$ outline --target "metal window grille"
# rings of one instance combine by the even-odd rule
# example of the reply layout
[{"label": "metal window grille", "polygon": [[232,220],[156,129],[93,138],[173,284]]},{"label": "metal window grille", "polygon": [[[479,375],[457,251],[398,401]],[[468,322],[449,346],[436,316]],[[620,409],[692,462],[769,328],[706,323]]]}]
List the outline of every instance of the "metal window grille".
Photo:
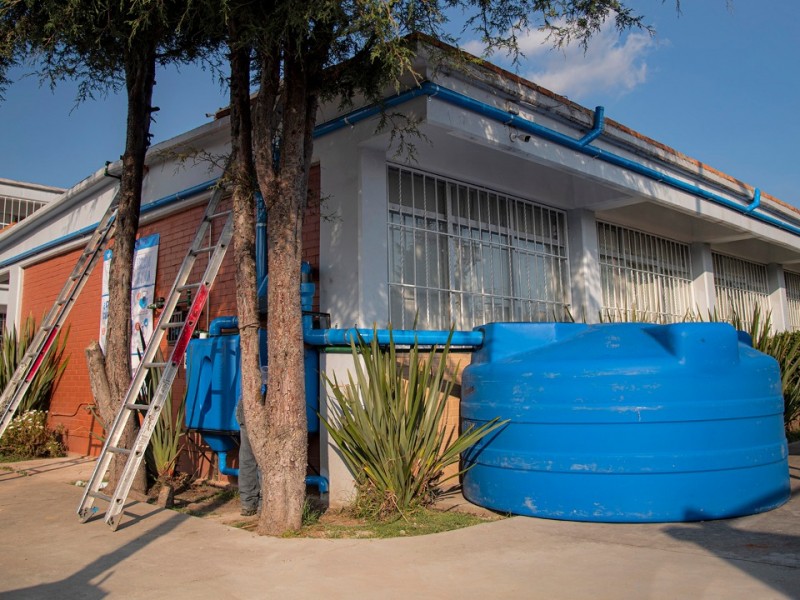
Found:
[{"label": "metal window grille", "polygon": [[763,265],[724,255],[713,253],[714,278],[717,301],[716,306],[717,317],[724,320],[731,320],[740,319],[743,327],[747,328],[751,325],[752,317],[757,307],[763,316],[769,312],[767,274],[767,267]]},{"label": "metal window grille", "polygon": [[0,227],[4,227],[11,224],[16,223],[27,217],[47,203],[37,201],[27,200],[6,196],[0,196]]},{"label": "metal window grille", "polygon": [[682,321],[692,309],[692,286],[690,253],[688,245],[635,230],[598,222],[597,227],[603,301],[603,317],[614,320],[660,322],[665,323]]},{"label": "metal window grille", "polygon": [[565,217],[563,212],[478,187],[404,168],[388,166],[389,225],[389,303],[391,323],[398,328],[419,327],[468,329],[487,322],[561,320],[565,315],[568,274]]},{"label": "metal window grille", "polygon": [[800,330],[800,274],[786,271],[784,273],[786,295],[788,307],[789,327],[793,330]]}]

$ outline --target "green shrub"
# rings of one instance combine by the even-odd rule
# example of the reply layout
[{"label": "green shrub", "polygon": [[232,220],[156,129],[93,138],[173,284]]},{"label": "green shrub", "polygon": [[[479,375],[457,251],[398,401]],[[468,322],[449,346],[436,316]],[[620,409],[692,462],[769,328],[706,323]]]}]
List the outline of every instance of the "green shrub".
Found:
[{"label": "green shrub", "polygon": [[[182,441],[185,410],[185,403],[181,403],[176,414],[173,414],[172,401],[172,393],[170,388],[167,394],[151,437],[145,457],[145,464],[152,479],[162,481],[171,477],[174,473],[175,466],[183,449]],[[149,370],[143,387],[139,396],[139,403],[150,404],[161,381],[161,373],[159,369],[154,368]],[[159,349],[154,359],[157,362],[163,362],[163,357]]]},{"label": "green shrub", "polygon": [[393,339],[386,350],[380,347],[375,334],[371,344],[350,342],[356,373],[348,373],[348,385],[342,385],[335,379],[326,379],[337,402],[330,422],[323,419],[326,429],[337,444],[346,463],[354,475],[357,487],[356,509],[361,516],[381,517],[404,512],[431,503],[441,483],[444,468],[459,461],[460,454],[489,433],[504,424],[494,420],[476,429],[470,428],[457,437],[443,428],[443,417],[455,374],[449,380],[445,374],[450,342],[438,353],[435,347],[427,357],[421,355],[416,343],[410,351],[407,366],[399,363]]},{"label": "green shrub", "polygon": [[37,458],[57,457],[65,455],[65,447],[63,441],[63,426],[59,425],[54,431],[47,427],[47,413],[39,410],[32,410],[18,414],[9,424],[3,436],[0,440],[0,454],[19,460]]},{"label": "green shrub", "polygon": [[[62,336],[61,331],[57,336],[16,411],[21,414],[31,410],[45,411],[49,410],[50,399],[52,391],[66,368],[68,360],[64,353],[69,330]],[[35,335],[37,330],[35,319],[30,315],[23,324],[19,336],[15,327],[7,328],[0,343],[0,390],[4,390],[12,377]]]}]

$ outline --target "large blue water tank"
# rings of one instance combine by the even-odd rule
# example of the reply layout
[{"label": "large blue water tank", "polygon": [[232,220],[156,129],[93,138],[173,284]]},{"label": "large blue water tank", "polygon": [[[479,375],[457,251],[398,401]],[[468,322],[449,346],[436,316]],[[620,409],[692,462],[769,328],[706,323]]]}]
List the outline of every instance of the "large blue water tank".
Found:
[{"label": "large blue water tank", "polygon": [[509,513],[567,520],[615,522],[655,522],[704,520],[758,513],[778,507],[789,498],[789,479],[780,376],[777,361],[753,349],[730,325],[719,323],[655,325],[637,323],[592,325],[566,324],[501,323],[483,326],[484,343],[462,375],[461,428],[484,423],[496,417],[510,422],[474,447],[465,457],[471,468],[463,477],[463,495],[475,504]]},{"label": "large blue water tank", "polygon": [[[204,433],[230,433],[239,431],[239,426],[234,414],[241,387],[239,334],[213,336],[203,339],[193,339],[189,344],[187,352],[187,386],[185,423],[187,428]],[[308,428],[309,432],[319,432],[319,418],[317,412],[319,408],[319,379],[318,354],[314,349],[306,348],[304,357]],[[267,336],[265,330],[259,330],[260,352],[262,363],[266,365],[267,347]]]}]

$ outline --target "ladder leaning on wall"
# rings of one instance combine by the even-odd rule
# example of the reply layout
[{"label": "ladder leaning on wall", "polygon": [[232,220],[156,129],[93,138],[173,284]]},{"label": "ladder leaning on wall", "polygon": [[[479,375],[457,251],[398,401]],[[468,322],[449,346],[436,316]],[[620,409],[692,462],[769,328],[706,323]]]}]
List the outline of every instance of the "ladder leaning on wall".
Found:
[{"label": "ladder leaning on wall", "polygon": [[[225,188],[220,185],[214,190],[197,231],[163,308],[152,337],[145,350],[111,428],[107,431],[104,444],[77,511],[83,523],[98,511],[93,502],[99,498],[108,503],[104,521],[114,530],[118,528],[125,502],[154,430],[210,291],[233,235],[233,211],[216,212]],[[111,496],[100,492],[102,482],[110,467],[114,454],[128,457]],[[174,328],[181,328],[167,362],[154,362],[165,332]],[[120,447],[124,430],[132,415],[144,413],[138,433],[130,449]],[[142,403],[139,395],[151,370],[160,370],[160,380],[149,403]],[[175,323],[171,320],[181,295],[191,290],[193,300],[185,321]],[[208,255],[207,267],[200,280],[187,284],[198,255]],[[213,243],[206,244],[207,233],[213,235],[212,222],[225,219],[224,225]]]},{"label": "ladder leaning on wall", "polygon": [[103,251],[105,244],[112,235],[115,228],[119,196],[119,188],[117,188],[109,206],[94,231],[78,260],[65,285],[52,307],[43,320],[0,398],[0,410],[2,414],[0,421],[0,438],[5,433],[32,382],[43,363],[62,326],[75,303]]}]

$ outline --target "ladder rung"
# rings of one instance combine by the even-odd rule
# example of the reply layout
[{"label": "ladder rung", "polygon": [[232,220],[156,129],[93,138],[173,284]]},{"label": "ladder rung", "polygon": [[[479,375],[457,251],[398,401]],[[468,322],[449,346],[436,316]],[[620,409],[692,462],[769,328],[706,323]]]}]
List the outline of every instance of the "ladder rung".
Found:
[{"label": "ladder rung", "polygon": [[126,403],[124,407],[130,410],[139,410],[146,411],[148,410],[150,406],[149,404],[131,403]]},{"label": "ladder rung", "polygon": [[143,368],[163,368],[167,367],[170,363],[166,362],[147,362],[143,363]]},{"label": "ladder rung", "polygon": [[171,329],[178,328],[182,327],[185,323],[185,321],[182,321],[178,322],[171,322],[163,324],[160,327],[163,329]]},{"label": "ladder rung", "polygon": [[216,249],[216,245],[213,245],[209,246],[201,247],[191,251],[192,255],[196,255],[204,253],[208,253],[212,252]]},{"label": "ladder rung", "polygon": [[225,217],[226,217],[231,214],[231,210],[225,210],[227,211],[222,211],[208,215],[207,218],[209,220]]},{"label": "ladder rung", "polygon": [[109,446],[107,449],[108,451],[116,454],[125,455],[130,455],[131,451],[130,449],[123,448],[119,447]]},{"label": "ladder rung", "polygon": [[110,503],[112,499],[111,497],[107,495],[100,492],[97,492],[89,491],[87,495],[88,495],[95,498],[101,499],[105,501]]},{"label": "ladder rung", "polygon": [[183,291],[191,289],[199,288],[201,284],[202,283],[198,282],[196,283],[184,284],[180,286],[176,287],[177,291]]}]

